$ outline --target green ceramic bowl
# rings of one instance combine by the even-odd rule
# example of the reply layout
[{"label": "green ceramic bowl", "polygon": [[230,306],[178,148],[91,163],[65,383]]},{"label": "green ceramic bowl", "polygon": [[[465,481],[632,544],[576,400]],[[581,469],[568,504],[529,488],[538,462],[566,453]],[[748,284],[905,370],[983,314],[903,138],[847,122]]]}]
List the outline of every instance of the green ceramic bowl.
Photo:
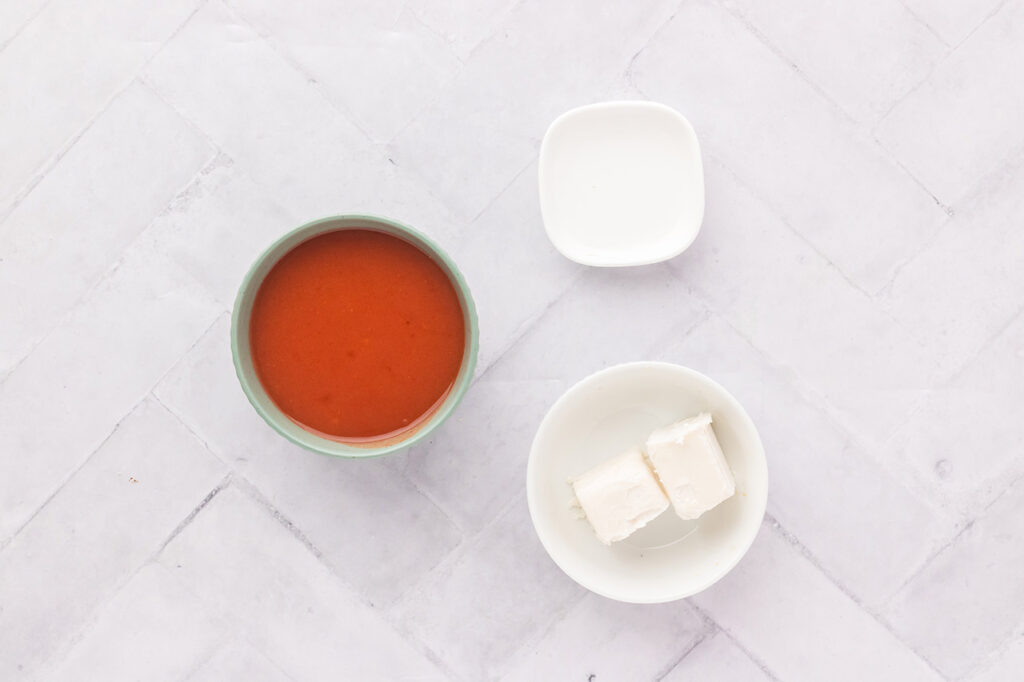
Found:
[{"label": "green ceramic bowl", "polygon": [[[474,303],[467,285],[455,264],[440,247],[423,234],[410,227],[389,219],[366,215],[343,215],[320,219],[306,224],[288,233],[269,246],[256,260],[245,276],[236,299],[232,315],[231,342],[235,369],[243,390],[254,408],[267,423],[287,439],[303,447],[322,454],[350,458],[365,458],[387,454],[408,447],[425,438],[447,418],[462,399],[472,379],[477,359],[478,345],[478,322]],[[369,229],[396,236],[416,246],[434,260],[447,274],[457,292],[465,321],[465,349],[459,373],[448,395],[431,416],[409,431],[382,440],[356,443],[332,440],[304,428],[283,413],[268,396],[258,378],[252,361],[249,333],[251,311],[256,294],[265,276],[282,256],[302,242],[327,232],[346,229]]]}]

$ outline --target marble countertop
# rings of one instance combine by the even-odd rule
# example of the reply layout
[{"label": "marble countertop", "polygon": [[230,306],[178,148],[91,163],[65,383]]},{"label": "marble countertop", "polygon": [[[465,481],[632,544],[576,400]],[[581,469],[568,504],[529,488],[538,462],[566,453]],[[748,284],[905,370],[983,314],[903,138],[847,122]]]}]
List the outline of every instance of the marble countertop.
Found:
[{"label": "marble countertop", "polygon": [[[7,680],[719,680],[1011,680],[1024,667],[1024,423],[1024,78],[1024,0],[869,0],[859,3],[645,0],[626,2],[486,0],[477,3],[242,0],[7,0],[0,6],[0,678]],[[228,309],[247,264],[276,235],[311,218],[342,212],[373,212],[403,220],[436,237],[463,267],[479,305],[482,343],[478,376],[456,415],[429,442],[403,454],[366,462],[336,461],[298,450],[275,435],[246,403],[230,364]],[[654,606],[619,604],[585,592],[554,567],[534,535],[526,510],[523,469],[534,430],[550,403],[572,382],[611,363],[660,358],[700,369],[729,388],[751,412],[766,445],[771,481],[768,514],[751,552],[725,580],[690,600]],[[585,269],[556,254],[542,231],[536,189],[536,152],[547,123],[573,105],[618,98],[658,99],[685,113],[701,138],[707,186],[707,214],[697,243],[668,264],[617,270]]]}]

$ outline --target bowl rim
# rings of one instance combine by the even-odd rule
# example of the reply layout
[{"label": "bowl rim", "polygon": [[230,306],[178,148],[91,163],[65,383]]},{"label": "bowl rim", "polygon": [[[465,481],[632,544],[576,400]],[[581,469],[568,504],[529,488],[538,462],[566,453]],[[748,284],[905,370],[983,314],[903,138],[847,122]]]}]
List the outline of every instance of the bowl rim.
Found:
[{"label": "bowl rim", "polygon": [[[738,400],[720,384],[701,372],[676,363],[661,361],[634,361],[613,365],[589,374],[572,385],[555,401],[544,415],[532,441],[527,463],[526,485],[527,503],[534,530],[545,551],[554,563],[571,579],[584,588],[606,598],[628,603],[645,604],[672,602],[692,596],[709,588],[730,572],[747,553],[760,532],[767,509],[767,496],[769,485],[766,456],[762,440],[754,422]],[[606,375],[645,367],[669,370],[686,374],[708,383],[717,389],[726,400],[748,422],[757,445],[757,459],[764,481],[758,507],[758,522],[754,530],[711,578],[695,586],[652,598],[640,599],[605,589],[570,571],[560,562],[552,552],[541,528],[543,524],[538,523],[537,499],[538,491],[534,482],[538,443],[542,433],[549,427],[549,418],[559,407],[585,388],[587,384]]]},{"label": "bowl rim", "polygon": [[[696,240],[700,233],[706,208],[706,190],[702,155],[699,139],[690,121],[680,112],[671,106],[651,100],[631,100],[623,99],[597,102],[576,107],[566,111],[553,120],[544,133],[538,153],[538,192],[542,221],[546,235],[560,253],[574,262],[593,267],[630,267],[654,264],[670,260],[685,252]],[[646,257],[629,259],[610,257],[589,257],[582,254],[550,227],[550,220],[545,216],[546,172],[552,133],[564,125],[567,120],[596,111],[616,108],[627,109],[645,109],[659,111],[669,115],[681,123],[682,130],[694,148],[698,173],[697,182],[700,186],[701,202],[698,220],[692,234],[673,249]]]},{"label": "bowl rim", "polygon": [[[253,261],[242,280],[232,308],[230,336],[232,359],[236,375],[249,402],[265,422],[287,440],[306,449],[323,455],[348,459],[370,459],[405,449],[424,439],[446,420],[461,402],[473,380],[478,356],[479,340],[478,317],[474,300],[469,287],[462,273],[448,254],[437,242],[420,231],[396,220],[373,214],[338,214],[315,219],[290,230],[269,244]],[[400,441],[376,447],[359,447],[326,438],[306,429],[302,431],[306,440],[298,438],[279,423],[280,419],[289,419],[284,413],[271,413],[257,399],[257,393],[266,394],[256,379],[253,386],[245,374],[241,357],[239,320],[244,297],[254,288],[258,288],[262,282],[262,277],[255,281],[257,272],[282,245],[304,233],[311,232],[332,223],[353,221],[367,224],[362,229],[373,229],[374,224],[383,225],[411,238],[414,246],[426,251],[440,261],[465,305],[468,340],[466,358],[450,391],[433,415],[412,435]],[[337,227],[340,229],[360,229],[357,225]],[[278,259],[288,253],[289,249],[277,255]],[[300,241],[290,248],[300,245]]]}]

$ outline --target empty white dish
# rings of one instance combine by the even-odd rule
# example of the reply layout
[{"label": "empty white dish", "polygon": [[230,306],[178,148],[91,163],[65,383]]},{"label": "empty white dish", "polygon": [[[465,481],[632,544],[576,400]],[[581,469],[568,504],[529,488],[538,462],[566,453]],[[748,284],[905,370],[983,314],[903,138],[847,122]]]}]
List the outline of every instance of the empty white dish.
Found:
[{"label": "empty white dish", "polygon": [[704,180],[699,145],[693,128],[679,112],[662,104],[644,101],[622,101],[593,104],[570,110],[553,121],[541,143],[539,166],[539,192],[543,221],[550,240],[563,255],[582,264],[598,266],[620,266],[641,265],[667,260],[684,251],[698,235],[704,212]]},{"label": "empty white dish", "polygon": [[[664,602],[687,597],[709,587],[733,568],[751,545],[761,525],[766,506],[768,481],[765,455],[757,430],[743,408],[725,389],[699,372],[669,363],[639,362],[614,366],[591,375],[571,388],[555,403],[541,423],[532,446],[527,469],[527,493],[531,517],[540,540],[555,563],[576,582],[597,593],[616,600],[638,603]],[[713,427],[736,481],[736,494],[694,521],[683,521],[670,509],[628,538],[608,546],[599,542],[588,522],[574,514],[570,480],[631,447],[642,444],[652,430],[703,412],[712,413]]]}]

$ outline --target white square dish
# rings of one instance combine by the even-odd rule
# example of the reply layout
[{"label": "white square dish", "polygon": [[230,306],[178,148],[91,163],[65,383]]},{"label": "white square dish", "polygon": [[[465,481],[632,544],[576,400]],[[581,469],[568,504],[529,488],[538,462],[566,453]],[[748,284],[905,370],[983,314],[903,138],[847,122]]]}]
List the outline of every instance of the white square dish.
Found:
[{"label": "white square dish", "polygon": [[595,266],[627,266],[649,264],[667,260],[683,252],[696,239],[704,214],[704,180],[698,140],[692,126],[680,113],[665,105],[644,101],[620,101],[594,104],[570,110],[553,121],[541,143],[538,175],[541,211],[547,234],[558,251],[575,262]]}]

